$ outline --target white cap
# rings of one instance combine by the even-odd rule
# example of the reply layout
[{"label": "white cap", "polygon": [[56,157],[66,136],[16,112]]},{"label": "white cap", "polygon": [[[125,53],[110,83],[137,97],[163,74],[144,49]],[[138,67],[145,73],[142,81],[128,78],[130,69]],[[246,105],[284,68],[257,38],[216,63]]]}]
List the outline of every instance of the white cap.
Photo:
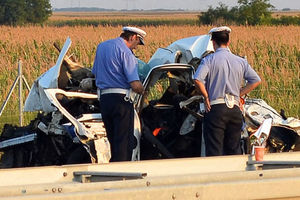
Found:
[{"label": "white cap", "polygon": [[146,36],[146,32],[141,29],[134,27],[130,27],[126,26],[128,27],[123,27],[122,31],[123,30],[124,31],[128,31],[136,33],[140,40],[140,42],[143,46],[144,44],[144,37]]},{"label": "white cap", "polygon": [[218,27],[212,28],[209,32],[209,34],[211,34],[215,32],[217,32],[226,31],[230,33],[231,31],[231,29],[229,27],[225,26],[220,26],[222,27]]}]

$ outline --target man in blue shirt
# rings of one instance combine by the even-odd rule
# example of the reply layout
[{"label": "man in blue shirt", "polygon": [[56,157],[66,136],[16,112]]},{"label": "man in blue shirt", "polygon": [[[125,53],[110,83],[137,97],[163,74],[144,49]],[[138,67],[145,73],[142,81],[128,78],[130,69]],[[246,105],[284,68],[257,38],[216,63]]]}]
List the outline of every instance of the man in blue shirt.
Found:
[{"label": "man in blue shirt", "polygon": [[[229,34],[232,30],[228,27],[224,26],[222,27],[213,28],[210,32],[215,53],[209,55],[202,60],[194,76],[194,79],[196,87],[201,93],[205,99],[206,112],[203,121],[203,130],[206,152],[206,156],[232,155],[241,154],[240,142],[242,123],[242,114],[239,108],[239,104],[240,98],[251,91],[259,85],[261,81],[259,77],[246,60],[231,53],[228,48],[229,42]],[[241,87],[243,80],[247,81],[245,87]]]},{"label": "man in blue shirt", "polygon": [[136,140],[133,134],[134,132],[134,110],[132,102],[130,100],[130,92],[133,91],[139,94],[143,93],[144,89],[138,75],[138,62],[132,51],[134,49],[139,45],[144,45],[144,38],[146,34],[143,30],[133,27],[123,27],[123,31],[120,36],[120,37],[103,42],[98,45],[92,71],[96,79],[96,84],[100,98],[100,106],[102,117],[106,130],[107,136],[111,146],[111,161],[128,161],[132,160],[132,151],[136,146]]}]

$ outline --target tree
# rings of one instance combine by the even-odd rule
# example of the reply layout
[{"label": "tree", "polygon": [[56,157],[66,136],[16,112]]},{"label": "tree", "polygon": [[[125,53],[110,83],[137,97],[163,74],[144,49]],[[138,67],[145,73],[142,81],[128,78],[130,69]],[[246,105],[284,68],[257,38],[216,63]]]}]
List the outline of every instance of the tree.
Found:
[{"label": "tree", "polygon": [[24,1],[20,0],[1,0],[0,5],[0,6],[2,13],[0,16],[2,16],[1,20],[0,18],[0,23],[3,24],[13,25],[17,22],[19,24],[21,24],[25,22],[25,18],[26,14],[24,9],[25,3]]},{"label": "tree", "polygon": [[235,13],[228,10],[228,6],[222,3],[219,3],[219,6],[214,9],[210,6],[207,12],[203,13],[203,14],[198,16],[200,23],[209,25],[216,24],[232,23],[233,22],[235,17]]},{"label": "tree", "polygon": [[202,13],[199,19],[200,24],[219,24],[220,22],[224,24],[229,24],[236,23],[234,24],[253,25],[266,24],[270,24],[272,19],[270,9],[274,7],[269,3],[269,0],[238,0],[239,7],[234,7],[230,10],[228,10],[228,7],[221,3],[219,3],[219,6],[214,9],[210,6],[207,12]]},{"label": "tree", "polygon": [[0,5],[0,24],[11,25],[22,25],[28,23],[41,23],[47,20],[49,16],[51,16],[52,12],[51,7],[49,0],[1,0]]},{"label": "tree", "polygon": [[270,9],[274,7],[269,2],[269,0],[238,0],[239,5],[240,3],[239,12],[239,16],[238,21],[240,24],[249,25],[253,25],[266,24],[271,21],[271,14]]},{"label": "tree", "polygon": [[26,0],[28,1],[27,6],[28,13],[32,13],[32,15],[28,15],[27,17],[27,21],[33,23],[41,23],[45,21],[50,17],[52,13],[51,8],[51,4],[50,6],[49,0]]}]

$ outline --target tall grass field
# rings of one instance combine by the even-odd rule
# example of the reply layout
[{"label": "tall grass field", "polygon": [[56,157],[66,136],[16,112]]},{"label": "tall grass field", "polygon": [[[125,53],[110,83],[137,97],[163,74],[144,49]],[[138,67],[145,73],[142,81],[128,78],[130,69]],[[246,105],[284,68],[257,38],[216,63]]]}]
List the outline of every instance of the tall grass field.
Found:
[{"label": "tall grass field", "polygon": [[[23,74],[31,86],[35,79],[54,65],[58,56],[58,51],[54,48],[53,43],[55,42],[62,46],[67,37],[71,37],[72,45],[69,51],[69,55],[73,54],[80,63],[87,67],[92,67],[96,50],[97,44],[108,39],[118,37],[122,29],[122,25],[114,25],[56,26],[46,25],[44,26],[36,26],[14,27],[0,26],[0,99],[1,106],[4,101],[18,73],[18,60],[22,60]],[[274,26],[270,27],[264,26],[231,26],[232,30],[230,48],[232,52],[241,56],[246,56],[248,61],[261,77],[262,83],[259,87],[250,93],[250,97],[263,99],[277,111],[284,110],[287,116],[300,118],[300,43],[300,26]],[[147,62],[156,50],[160,47],[166,47],[178,39],[199,35],[207,34],[213,26],[201,26],[181,23],[174,25],[151,25],[141,26],[147,33],[145,40],[146,46],[140,46],[135,52],[136,56],[143,61]],[[4,112],[0,118],[0,128],[2,129],[4,123],[18,124],[18,113],[17,90],[15,90]],[[59,21],[69,20],[74,18],[60,15],[56,15],[49,20],[49,24]],[[171,19],[171,16],[163,16],[143,15],[144,19],[159,20],[163,18]],[[126,14],[117,17],[113,15],[102,16],[103,19],[130,19]],[[192,15],[177,15],[176,20],[194,20]],[[88,20],[94,19],[94,16],[86,14],[78,19],[88,18]],[[24,99],[29,91],[24,92]],[[127,22],[131,25],[138,25]],[[135,19],[139,17],[131,17]]]}]

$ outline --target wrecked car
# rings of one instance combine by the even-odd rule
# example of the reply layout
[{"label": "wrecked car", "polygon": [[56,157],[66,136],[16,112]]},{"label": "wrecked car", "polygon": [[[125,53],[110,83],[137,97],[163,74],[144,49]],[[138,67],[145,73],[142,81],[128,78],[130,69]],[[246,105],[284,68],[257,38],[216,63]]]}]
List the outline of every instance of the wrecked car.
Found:
[{"label": "wrecked car", "polygon": [[[24,108],[25,111],[40,111],[36,118],[26,127],[18,127],[6,124],[0,137],[0,151],[4,152],[1,158],[2,167],[17,167],[87,163],[108,163],[110,158],[110,147],[102,120],[94,77],[91,70],[82,66],[66,54],[71,46],[71,39],[67,38],[55,65],[37,79],[34,83],[26,100]],[[203,111],[202,106],[203,100],[202,96],[197,95],[192,78],[194,72],[203,57],[213,52],[213,46],[209,35],[203,35],[186,38],[176,41],[166,48],[159,48],[147,63],[139,60],[139,75],[146,91],[144,95],[133,95],[133,101],[135,108],[134,133],[137,143],[132,155],[132,160],[139,160],[171,158],[197,157],[203,155],[202,124]],[[241,136],[243,153],[250,153],[250,147],[249,136],[263,123],[264,119],[273,118],[273,123],[268,140],[268,146],[269,152],[278,152],[299,150],[300,121],[294,118],[287,119],[279,114],[262,100],[249,98],[245,100],[244,111],[245,120]]]}]

